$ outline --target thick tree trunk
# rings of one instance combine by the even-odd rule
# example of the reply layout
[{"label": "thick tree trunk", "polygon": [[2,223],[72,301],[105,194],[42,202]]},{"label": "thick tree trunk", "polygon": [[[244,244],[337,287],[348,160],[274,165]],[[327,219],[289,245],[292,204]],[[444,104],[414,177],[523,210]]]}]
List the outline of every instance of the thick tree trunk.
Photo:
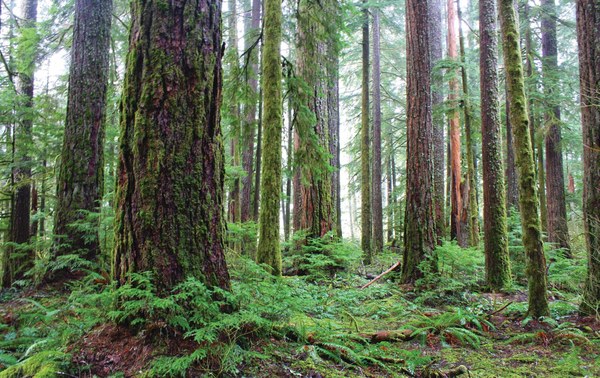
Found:
[{"label": "thick tree trunk", "polygon": [[[545,128],[547,132],[545,139],[546,161],[547,233],[549,242],[562,249],[567,256],[571,256],[566,209],[565,185],[561,141],[560,108],[557,103],[545,110]],[[554,103],[552,97],[556,90],[552,87],[556,77],[558,66],[558,60],[556,30],[556,8],[554,0],[542,0],[542,29],[542,66],[544,78],[544,89],[547,102]]]},{"label": "thick tree trunk", "polygon": [[259,91],[259,114],[257,124],[257,136],[256,159],[255,177],[254,184],[254,194],[252,203],[253,205],[253,220],[257,222],[259,217],[260,198],[262,189],[260,188],[262,168],[262,151],[263,135],[262,137],[263,129],[263,119],[262,115],[263,111],[263,91],[262,87]]},{"label": "thick tree trunk", "polygon": [[380,81],[381,77],[380,60],[380,32],[379,9],[374,7],[373,12],[373,128],[372,151],[373,155],[372,160],[372,175],[371,179],[372,183],[372,249],[374,254],[380,253],[383,248],[383,217],[382,194],[382,170],[381,147],[381,94]]},{"label": "thick tree trunk", "polygon": [[[285,205],[284,230],[284,239],[288,242],[291,234],[291,212],[292,190],[292,183],[291,174],[293,171],[293,121],[292,123],[293,115],[293,104],[290,96],[288,99],[288,111],[287,150],[286,184],[285,185],[286,200]],[[291,96],[291,94],[287,95]]]},{"label": "thick tree trunk", "polygon": [[[112,0],[77,0],[75,4],[75,13],[68,94],[67,113],[57,188],[57,202],[54,221],[54,232],[58,237],[55,250],[55,255],[77,254],[81,257],[93,261],[99,257],[100,251],[98,227],[93,227],[93,231],[85,231],[72,227],[73,223],[85,219],[89,213],[98,213],[102,200],[104,181],[104,144],[106,109],[106,96],[108,85],[110,36],[112,12]],[[62,279],[57,274],[56,279]]]},{"label": "thick tree trunk", "polygon": [[116,199],[116,228],[113,273],[115,279],[122,284],[127,281],[129,273],[151,271],[158,290],[166,293],[175,285],[190,276],[200,279],[208,285],[229,288],[229,276],[224,256],[224,159],[220,122],[222,45],[220,28],[221,12],[220,2],[212,0],[199,0],[183,2],[158,3],[135,0],[132,5],[132,23],[122,106],[120,150]]},{"label": "thick tree trunk", "polygon": [[430,259],[431,264],[435,264],[434,249],[436,245],[433,190],[433,130],[431,106],[431,71],[429,38],[428,1],[418,0],[406,0],[407,20],[407,158],[406,205],[404,231],[404,250],[402,272],[402,281],[409,284],[424,275],[418,266],[424,261]]},{"label": "thick tree trunk", "polygon": [[510,120],[510,106],[508,98],[508,91],[506,85],[506,107],[505,105],[506,113],[506,184],[507,190],[506,206],[509,211],[512,209],[518,211],[518,200],[519,196],[518,187],[518,177],[516,167],[515,155],[513,138],[512,127]]},{"label": "thick tree trunk", "polygon": [[585,235],[588,254],[588,272],[582,301],[580,309],[583,314],[598,315],[600,308],[600,42],[600,5],[597,0],[577,0],[577,28],[579,52],[580,79],[581,93],[581,107],[584,155],[584,183],[583,198]]},{"label": "thick tree trunk", "polygon": [[[438,79],[439,75],[433,75],[432,82],[432,96],[433,118],[434,132],[433,136],[434,160],[435,217],[436,233],[439,244],[445,236],[446,232],[445,199],[444,178],[445,162],[444,113],[438,109],[443,104],[443,96],[442,81]],[[442,0],[430,0],[429,4],[430,20],[429,31],[430,37],[431,63],[432,67],[443,58],[443,34],[441,26],[443,22],[442,17]]]},{"label": "thick tree trunk", "polygon": [[523,242],[528,259],[528,268],[529,302],[528,315],[535,317],[550,315],[547,298],[546,265],[541,234],[541,224],[539,214],[539,199],[535,183],[535,168],[532,145],[528,123],[529,123],[523,76],[523,68],[519,43],[518,21],[513,0],[498,0],[501,24],[504,57],[508,86],[511,122],[513,129],[516,150],[517,166],[519,170],[519,199],[523,238]]},{"label": "thick tree trunk", "polygon": [[499,106],[498,64],[497,15],[495,0],[479,0],[480,58],[480,82],[481,102],[483,181],[484,213],[484,241],[486,276],[486,281],[491,290],[499,290],[507,287],[511,283],[510,260],[508,250],[505,198]]},{"label": "thick tree trunk", "polygon": [[264,127],[263,141],[265,148],[264,153],[260,188],[262,201],[259,218],[259,238],[257,252],[257,262],[270,266],[274,275],[281,275],[281,253],[279,237],[279,201],[281,193],[281,183],[282,175],[281,170],[282,156],[281,149],[282,139],[281,135],[282,127],[282,72],[280,59],[282,34],[282,11],[281,0],[265,0],[264,30],[263,32],[264,44],[262,56],[262,89],[264,96],[264,116],[262,120]]},{"label": "thick tree trunk", "polygon": [[364,262],[369,265],[372,261],[372,247],[371,243],[372,227],[371,200],[370,150],[369,109],[369,14],[367,6],[367,0],[363,0],[362,52],[362,82],[361,125],[361,246],[363,253]]}]

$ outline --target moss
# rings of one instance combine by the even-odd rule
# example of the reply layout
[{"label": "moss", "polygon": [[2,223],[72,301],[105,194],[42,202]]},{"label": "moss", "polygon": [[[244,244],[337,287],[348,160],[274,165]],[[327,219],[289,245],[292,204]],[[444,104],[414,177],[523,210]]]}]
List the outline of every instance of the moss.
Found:
[{"label": "moss", "polygon": [[54,378],[64,376],[58,373],[62,372],[62,363],[68,359],[68,355],[64,353],[55,351],[46,351],[34,355],[19,363],[8,368],[0,373],[0,378],[18,378],[22,377],[45,378]]}]

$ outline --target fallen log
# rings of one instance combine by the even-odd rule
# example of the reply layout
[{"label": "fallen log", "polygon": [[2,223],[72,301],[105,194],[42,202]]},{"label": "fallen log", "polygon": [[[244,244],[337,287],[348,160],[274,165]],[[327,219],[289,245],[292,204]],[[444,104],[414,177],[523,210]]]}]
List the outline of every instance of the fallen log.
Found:
[{"label": "fallen log", "polygon": [[360,287],[362,288],[359,289],[364,289],[368,287],[377,281],[384,276],[392,271],[400,265],[402,263],[399,261],[393,265],[385,271],[366,284]]}]

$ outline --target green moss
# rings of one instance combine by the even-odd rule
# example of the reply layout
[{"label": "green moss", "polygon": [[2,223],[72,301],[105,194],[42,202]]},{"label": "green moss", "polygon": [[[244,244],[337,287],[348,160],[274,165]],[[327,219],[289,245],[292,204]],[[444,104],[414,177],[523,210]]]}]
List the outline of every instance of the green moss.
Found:
[{"label": "green moss", "polygon": [[64,376],[58,372],[63,371],[62,364],[68,359],[68,355],[64,353],[55,351],[46,351],[34,355],[19,363],[8,368],[0,373],[0,378],[18,378],[22,377],[45,378],[54,378]]}]

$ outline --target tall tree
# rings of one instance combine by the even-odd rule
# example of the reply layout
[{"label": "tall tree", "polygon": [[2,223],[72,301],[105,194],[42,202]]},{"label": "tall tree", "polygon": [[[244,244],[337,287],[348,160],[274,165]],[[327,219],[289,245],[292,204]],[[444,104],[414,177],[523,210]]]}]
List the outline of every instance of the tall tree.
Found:
[{"label": "tall tree", "polygon": [[381,252],[383,248],[383,217],[382,194],[382,170],[381,147],[381,86],[380,49],[380,24],[379,9],[374,7],[373,12],[373,127],[372,150],[373,155],[372,160],[371,178],[372,184],[372,247],[375,254]]},{"label": "tall tree", "polygon": [[[240,167],[240,136],[241,132],[240,111],[237,80],[239,73],[239,60],[237,42],[237,4],[236,0],[228,0],[229,11],[228,24],[228,41],[229,47],[227,50],[226,59],[228,62],[230,77],[232,82],[228,87],[225,94],[228,98],[229,110],[228,108],[229,122],[230,146],[231,164],[235,167]],[[237,174],[233,179],[232,185],[229,192],[228,213],[228,220],[235,223],[240,221],[241,205],[241,179]]]},{"label": "tall tree", "polygon": [[[18,72],[16,76],[16,90],[18,98],[18,123],[14,133],[14,166],[12,170],[12,181],[14,185],[14,190],[10,221],[10,242],[23,245],[30,240],[30,219],[32,164],[30,150],[33,143],[32,135],[34,107],[34,77],[38,45],[38,40],[36,27],[38,0],[24,0],[23,5],[23,21],[20,26],[20,35],[18,43],[16,60],[18,65]],[[34,252],[31,248],[24,248],[20,251],[11,245],[6,251],[7,259],[7,265],[4,270],[3,286],[7,287],[17,280],[23,279],[26,271],[33,267],[35,257]]]},{"label": "tall tree", "polygon": [[402,272],[402,281],[406,283],[413,282],[424,274],[418,267],[422,262],[430,258],[435,265],[434,250],[436,245],[433,190],[433,130],[431,104],[431,66],[430,61],[428,0],[406,0],[407,22],[407,155],[406,203],[404,233],[404,248]]},{"label": "tall tree", "polygon": [[[329,31],[327,38],[327,67],[328,85],[327,98],[329,141],[330,144],[329,149],[331,156],[330,164],[332,168],[332,198],[335,214],[334,219],[335,225],[334,225],[336,236],[342,239],[341,184],[340,138],[340,119],[339,72],[339,45],[337,32],[337,28]],[[331,14],[335,19],[334,26],[338,25],[340,18],[339,2],[337,0],[329,2],[332,7]]]},{"label": "tall tree", "polygon": [[257,261],[270,266],[274,275],[281,275],[281,253],[279,239],[279,206],[281,191],[281,171],[282,155],[281,151],[282,111],[282,73],[280,60],[282,32],[282,11],[281,0],[264,0],[264,44],[262,56],[262,82],[264,115],[262,120],[264,129],[263,142],[265,149],[263,156],[262,175],[260,188],[262,201],[260,208],[259,223],[259,237],[257,253]]},{"label": "tall tree", "polygon": [[515,209],[513,210],[518,210],[518,200],[519,196],[518,189],[518,180],[516,168],[516,159],[514,147],[512,128],[510,121],[510,107],[508,97],[507,85],[505,85],[506,99],[505,101],[506,125],[506,192],[507,196],[506,201],[507,210]]},{"label": "tall tree", "polygon": [[484,244],[486,267],[486,281],[491,289],[498,290],[506,287],[511,283],[510,262],[508,248],[505,199],[505,189],[503,172],[501,130],[500,125],[498,71],[497,66],[498,60],[497,21],[497,12],[495,0],[479,0],[480,60],[481,123],[482,141],[483,185],[484,215]]},{"label": "tall tree", "polygon": [[221,2],[214,0],[198,0],[183,2],[150,2],[135,0],[132,4],[132,21],[122,104],[121,133],[116,201],[116,226],[113,276],[121,283],[127,281],[127,273],[153,271],[156,286],[163,293],[191,275],[202,280],[208,285],[229,288],[229,275],[224,256],[224,159],[220,122],[222,45],[221,40]]},{"label": "tall tree", "polygon": [[361,152],[360,156],[361,162],[361,246],[364,256],[365,263],[370,264],[372,259],[372,247],[371,243],[372,227],[371,200],[370,155],[369,88],[369,13],[367,5],[367,0],[363,0],[362,51],[362,68],[361,123]]},{"label": "tall tree", "polygon": [[112,9],[112,0],[76,0],[68,94],[67,113],[59,173],[57,181],[57,202],[54,223],[54,234],[67,236],[59,239],[56,248],[56,255],[75,253],[89,260],[95,260],[100,252],[99,238],[97,226],[92,233],[73,227],[73,223],[85,218],[87,213],[97,213],[101,205],[104,181],[104,146],[106,102],[109,68],[109,51]]},{"label": "tall tree", "polygon": [[542,14],[541,28],[542,36],[542,67],[544,79],[544,90],[547,104],[545,114],[545,128],[547,132],[545,138],[546,168],[547,229],[548,241],[563,249],[566,255],[571,255],[567,221],[565,187],[561,141],[560,106],[552,99],[556,94],[556,77],[558,66],[557,37],[556,6],[554,0],[541,0]]},{"label": "tall tree", "polygon": [[544,254],[541,232],[541,223],[539,213],[539,199],[535,184],[536,180],[531,137],[528,125],[529,121],[523,74],[523,67],[519,42],[518,20],[514,5],[514,0],[498,0],[505,67],[507,79],[511,122],[515,145],[517,165],[519,172],[519,200],[523,242],[528,259],[527,265],[529,300],[528,315],[535,317],[545,316],[549,315],[546,275],[546,262]]},{"label": "tall tree", "polygon": [[600,166],[600,43],[600,5],[597,0],[577,0],[577,26],[579,57],[581,96],[581,117],[583,136],[584,180],[583,198],[585,235],[588,255],[588,269],[583,298],[580,309],[583,314],[598,315],[600,308]]},{"label": "tall tree", "polygon": [[[432,96],[433,118],[434,132],[433,136],[434,140],[433,146],[434,152],[434,173],[435,205],[435,221],[438,241],[440,242],[446,233],[445,227],[446,223],[444,189],[445,148],[444,135],[444,115],[438,108],[443,104],[443,95],[442,82],[439,75],[433,75],[432,80]],[[443,44],[442,40],[443,36],[442,26],[442,0],[430,0],[429,5],[430,18],[429,19],[430,24],[429,29],[430,37],[431,63],[432,67],[443,58]]]}]

